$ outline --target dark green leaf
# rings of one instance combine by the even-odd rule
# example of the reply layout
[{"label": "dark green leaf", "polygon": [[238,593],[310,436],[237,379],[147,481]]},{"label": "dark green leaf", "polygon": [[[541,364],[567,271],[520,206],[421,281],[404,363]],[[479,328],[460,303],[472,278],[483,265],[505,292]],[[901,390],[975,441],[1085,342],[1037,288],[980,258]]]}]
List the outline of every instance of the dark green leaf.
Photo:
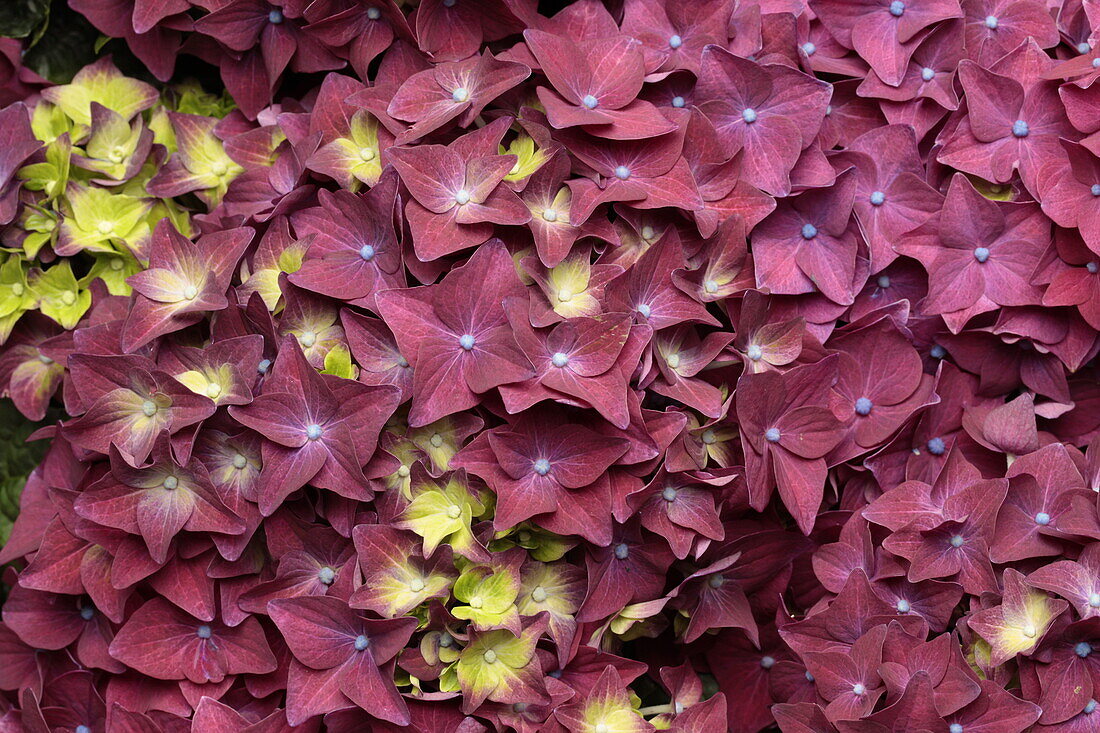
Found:
[{"label": "dark green leaf", "polygon": [[24,38],[31,35],[34,31],[44,24],[49,14],[50,0],[3,0],[0,4],[0,35],[15,38]]}]

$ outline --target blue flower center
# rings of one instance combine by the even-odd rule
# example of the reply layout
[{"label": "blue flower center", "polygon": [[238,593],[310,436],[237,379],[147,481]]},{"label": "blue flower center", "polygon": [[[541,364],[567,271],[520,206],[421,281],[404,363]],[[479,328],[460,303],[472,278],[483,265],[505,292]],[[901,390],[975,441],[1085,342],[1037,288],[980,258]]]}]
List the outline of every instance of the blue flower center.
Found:
[{"label": "blue flower center", "polygon": [[932,455],[939,456],[944,454],[946,448],[945,443],[942,438],[934,437],[927,442],[926,447],[927,449]]},{"label": "blue flower center", "polygon": [[901,17],[905,10],[905,3],[900,0],[893,0],[889,7],[890,14],[895,17]]},{"label": "blue flower center", "polygon": [[324,566],[319,569],[317,577],[321,583],[327,586],[331,585],[334,581],[335,577],[335,570],[329,566]]},{"label": "blue flower center", "polygon": [[678,95],[674,97],[671,101],[672,106],[678,108],[683,108],[685,105],[685,101],[684,97]]},{"label": "blue flower center", "polygon": [[889,276],[885,275],[880,275],[877,280],[877,286],[881,289],[886,289],[890,287],[891,283]]},{"label": "blue flower center", "polygon": [[598,100],[594,95],[588,94],[582,100],[582,105],[588,109],[595,109],[598,105]]},{"label": "blue flower center", "polygon": [[643,303],[638,305],[636,309],[639,314],[643,317],[647,319],[649,318],[652,312],[650,305]]},{"label": "blue flower center", "polygon": [[533,465],[533,469],[539,476],[544,476],[549,473],[551,466],[550,462],[544,458],[540,458],[535,461]]},{"label": "blue flower center", "polygon": [[869,200],[872,205],[877,206],[881,206],[885,201],[885,194],[881,191],[876,190],[870,194]]},{"label": "blue flower center", "polygon": [[552,355],[552,362],[555,367],[562,368],[568,364],[569,360],[569,356],[562,352],[557,352]]},{"label": "blue flower center", "polygon": [[774,657],[766,655],[760,659],[760,666],[766,670],[771,669],[775,665],[776,661]]},{"label": "blue flower center", "polygon": [[1034,516],[1034,520],[1036,524],[1043,526],[1049,525],[1051,518],[1048,512],[1039,512]]},{"label": "blue flower center", "polygon": [[1016,120],[1013,124],[1012,129],[1012,133],[1015,137],[1020,138],[1027,137],[1030,132],[1028,123],[1023,120]]},{"label": "blue flower center", "polygon": [[469,97],[469,93],[467,89],[463,87],[459,87],[452,91],[452,100],[457,103],[461,103],[467,101]]},{"label": "blue flower center", "polygon": [[778,428],[773,427],[767,429],[764,436],[767,441],[772,443],[776,443],[781,439],[781,434]]},{"label": "blue flower center", "polygon": [[1100,197],[1100,183],[1092,185],[1090,190],[1091,194],[1095,197]]},{"label": "blue flower center", "polygon": [[678,492],[676,488],[668,486],[663,489],[662,494],[662,498],[667,502],[672,502],[676,499]]},{"label": "blue flower center", "polygon": [[852,691],[854,695],[861,696],[866,692],[866,688],[864,684],[860,683],[853,684]]},{"label": "blue flower center", "polygon": [[270,367],[272,363],[270,359],[262,359],[257,366],[257,372],[261,374],[266,374]]},{"label": "blue flower center", "polygon": [[978,247],[973,250],[973,255],[979,263],[985,263],[989,258],[991,253],[988,247]]},{"label": "blue flower center", "polygon": [[281,10],[277,9],[274,9],[269,12],[268,17],[268,22],[276,25],[281,24],[284,20],[284,16]]},{"label": "blue flower center", "polygon": [[910,612],[911,608],[910,602],[904,599],[899,599],[896,604],[896,610],[900,613],[904,614]]},{"label": "blue flower center", "polygon": [[1079,54],[1085,54],[1091,51],[1091,45],[1087,42],[1082,42],[1077,45],[1077,49]]},{"label": "blue flower center", "polygon": [[758,116],[756,111],[752,108],[747,108],[743,110],[742,115],[744,122],[751,124],[757,120]]},{"label": "blue flower center", "polygon": [[75,727],[74,733],[91,733],[91,727],[82,724]]},{"label": "blue flower center", "polygon": [[631,171],[626,165],[620,165],[615,168],[614,172],[615,176],[621,180],[625,180],[629,179],[631,175]]},{"label": "blue flower center", "polygon": [[929,67],[923,67],[921,71],[921,76],[922,80],[926,82],[930,82],[934,78],[936,73],[935,70]]},{"label": "blue flower center", "polygon": [[985,26],[990,29],[996,29],[999,24],[997,17],[990,15],[985,18],[984,23]]},{"label": "blue flower center", "polygon": [[803,238],[808,240],[816,237],[818,233],[816,226],[811,223],[805,223],[801,229],[801,234]]},{"label": "blue flower center", "polygon": [[361,634],[356,637],[354,642],[354,646],[355,650],[361,652],[368,648],[370,644],[370,642],[367,636]]},{"label": "blue flower center", "polygon": [[856,413],[861,416],[865,416],[870,413],[873,406],[871,400],[865,397],[860,397],[855,402],[854,408]]},{"label": "blue flower center", "polygon": [[374,6],[368,8],[366,12],[368,19],[373,20],[378,20],[381,16],[381,11],[376,7],[372,7]]},{"label": "blue flower center", "polygon": [[962,725],[958,723],[952,723],[949,727],[949,733],[963,733],[964,730]]},{"label": "blue flower center", "polygon": [[1095,261],[1091,261],[1085,265],[1087,271],[1092,274],[1096,274],[1100,269],[1100,263]]},{"label": "blue flower center", "polygon": [[306,435],[309,440],[315,441],[321,438],[323,432],[322,427],[318,424],[314,423],[307,426],[306,431]]},{"label": "blue flower center", "polygon": [[94,606],[90,605],[83,605],[80,610],[81,618],[85,621],[90,621],[95,615],[95,611]]},{"label": "blue flower center", "polygon": [[469,334],[462,334],[459,339],[459,344],[462,349],[466,351],[469,351],[473,349],[475,345],[475,339],[473,335]]},{"label": "blue flower center", "polygon": [[1082,658],[1088,657],[1093,651],[1091,644],[1085,641],[1081,641],[1075,645],[1074,650],[1076,655]]},{"label": "blue flower center", "polygon": [[365,261],[369,261],[373,259],[376,253],[375,248],[369,244],[365,244],[360,248],[359,253],[360,257]]},{"label": "blue flower center", "polygon": [[625,543],[620,543],[615,546],[613,551],[616,558],[620,560],[625,560],[629,555],[629,546]]},{"label": "blue flower center", "polygon": [[201,639],[210,639],[212,635],[212,630],[209,625],[203,624],[198,627],[196,631],[196,635]]},{"label": "blue flower center", "polygon": [[1090,699],[1083,709],[1083,713],[1087,715],[1091,715],[1096,710],[1098,706],[1098,702],[1094,699]]},{"label": "blue flower center", "polygon": [[939,359],[943,359],[946,355],[946,350],[940,344],[936,344],[931,347],[930,354],[933,358]]},{"label": "blue flower center", "polygon": [[804,53],[808,56],[812,56],[816,51],[816,46],[814,43],[807,41],[806,43],[802,44],[801,48]]},{"label": "blue flower center", "polygon": [[670,48],[677,49],[682,46],[683,41],[680,35],[672,35],[669,39],[668,43]]},{"label": "blue flower center", "polygon": [[950,538],[949,543],[952,547],[957,548],[962,547],[965,542],[964,538],[960,535],[955,535]]}]

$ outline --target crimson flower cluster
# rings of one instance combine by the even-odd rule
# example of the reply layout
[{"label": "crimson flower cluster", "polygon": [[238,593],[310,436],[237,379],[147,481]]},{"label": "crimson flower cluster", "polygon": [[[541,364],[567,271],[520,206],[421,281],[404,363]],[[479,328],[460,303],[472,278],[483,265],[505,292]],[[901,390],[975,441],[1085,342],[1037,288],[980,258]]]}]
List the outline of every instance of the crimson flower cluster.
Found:
[{"label": "crimson flower cluster", "polygon": [[[1100,12],[1089,0],[890,0],[574,2],[547,18],[532,0],[368,0],[69,0],[167,80],[181,51],[215,62],[240,110],[224,117],[173,116],[188,146],[213,135],[239,173],[203,184],[188,147],[143,185],[155,197],[208,193],[187,237],[170,216],[156,222],[125,295],[98,288],[76,329],[21,322],[0,362],[0,388],[60,404],[68,417],[38,433],[51,447],[25,489],[20,517],[0,561],[13,563],[0,633],[0,725],[31,731],[489,731],[615,733],[783,730],[788,733],[1082,733],[1100,728],[1100,142]],[[14,70],[2,89],[21,115],[39,100]],[[300,100],[276,94],[283,78],[321,80]],[[0,166],[7,201],[19,197],[18,159]]]}]

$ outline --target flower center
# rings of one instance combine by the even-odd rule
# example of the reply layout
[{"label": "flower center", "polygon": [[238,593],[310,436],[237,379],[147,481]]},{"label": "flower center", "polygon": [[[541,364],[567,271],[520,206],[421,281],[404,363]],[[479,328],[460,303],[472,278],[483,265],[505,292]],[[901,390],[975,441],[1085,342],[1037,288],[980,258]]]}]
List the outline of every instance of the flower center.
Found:
[{"label": "flower center", "polygon": [[944,455],[945,449],[945,444],[942,438],[936,437],[929,440],[926,445],[928,452],[936,456]]},{"label": "flower center", "polygon": [[364,147],[359,150],[358,155],[363,162],[368,162],[372,161],[375,157],[376,154],[373,148],[368,147]]},{"label": "flower center", "polygon": [[996,29],[999,23],[998,18],[992,15],[990,15],[985,18],[984,23],[987,28],[992,29]]},{"label": "flower center", "polygon": [[484,661],[488,664],[494,664],[497,660],[497,654],[493,649],[489,649],[484,652],[483,657]]},{"label": "flower center", "polygon": [[113,233],[114,229],[114,224],[109,221],[99,221],[97,228],[98,232],[102,235],[109,235]]},{"label": "flower center", "polygon": [[452,504],[447,508],[446,513],[449,518],[453,519],[457,519],[461,513],[461,509],[458,505]]},{"label": "flower center", "polygon": [[196,631],[196,635],[201,639],[210,639],[212,635],[212,630],[209,625],[203,624],[198,627]]},{"label": "flower center", "polygon": [[67,290],[61,293],[60,298],[64,304],[70,306],[74,304],[76,300],[76,295],[72,290]]},{"label": "flower center", "polygon": [[667,502],[673,502],[677,497],[678,492],[677,489],[671,486],[668,486],[663,489],[662,494],[662,498]]},{"label": "flower center", "polygon": [[369,639],[366,635],[360,634],[355,639],[354,643],[354,647],[356,651],[361,652],[365,650],[369,647],[370,643]]},{"label": "flower center", "polygon": [[670,48],[675,50],[682,46],[683,42],[681,36],[677,35],[672,35],[669,39],[668,43]]},{"label": "flower center", "polygon": [[95,615],[95,611],[94,606],[90,605],[83,605],[80,610],[81,618],[85,621],[90,621]]},{"label": "flower center", "polygon": [[551,466],[550,462],[544,458],[540,458],[535,461],[533,465],[533,469],[539,476],[544,476],[549,473]]},{"label": "flower center", "polygon": [[666,356],[666,362],[670,368],[675,370],[679,367],[680,363],[680,355],[677,353],[673,353]]},{"label": "flower center", "polygon": [[950,538],[949,543],[952,547],[957,548],[962,547],[965,541],[961,535],[955,535]]},{"label": "flower center", "polygon": [[778,428],[773,427],[766,430],[764,436],[767,441],[772,443],[776,443],[781,439],[781,434]]},{"label": "flower center", "polygon": [[458,205],[465,205],[471,200],[471,196],[469,192],[465,189],[461,189],[456,193],[454,197],[455,201]]},{"label": "flower center", "polygon": [[1049,524],[1051,520],[1049,513],[1045,512],[1039,512],[1035,515],[1034,520],[1038,525],[1045,526]]},{"label": "flower center", "polygon": [[179,486],[178,478],[174,476],[168,476],[163,479],[162,485],[165,489],[170,490],[175,490]]},{"label": "flower center", "polygon": [[232,464],[234,468],[240,470],[245,468],[247,464],[247,459],[244,455],[240,453],[236,453],[232,459]]},{"label": "flower center", "polygon": [[557,212],[553,209],[549,208],[544,210],[541,215],[544,220],[548,222],[556,222],[558,217]]},{"label": "flower center", "polygon": [[221,385],[212,382],[208,384],[205,390],[206,396],[211,399],[215,399],[221,394],[222,390]]},{"label": "flower center", "polygon": [[748,124],[754,123],[758,118],[757,112],[752,108],[745,108],[742,113],[742,117],[744,122]]},{"label": "flower center", "polygon": [[707,293],[712,294],[717,293],[719,286],[715,280],[711,279],[707,279],[704,283],[704,289]]},{"label": "flower center", "polygon": [[409,587],[412,592],[418,593],[424,590],[425,586],[424,581],[420,578],[413,578],[409,583]]},{"label": "flower center", "polygon": [[1020,138],[1027,137],[1030,130],[1027,122],[1023,120],[1016,120],[1013,124],[1012,129],[1012,133],[1015,137]]},{"label": "flower center", "polygon": [[569,361],[569,356],[562,352],[555,352],[552,357],[552,362],[554,366],[559,368],[563,368],[567,365]]},{"label": "flower center", "polygon": [[1088,602],[1089,606],[1093,608],[1100,608],[1100,593],[1092,593],[1089,597]]},{"label": "flower center", "polygon": [[547,597],[547,593],[545,589],[541,586],[536,586],[531,592],[531,599],[537,603],[541,603],[546,601]]},{"label": "flower center", "polygon": [[284,21],[284,16],[281,10],[277,9],[274,9],[269,12],[268,17],[269,23],[278,25]]},{"label": "flower center", "polygon": [[459,103],[467,101],[469,97],[468,89],[461,87],[454,89],[451,96],[454,102]]},{"label": "flower center", "polygon": [[625,560],[629,555],[629,546],[625,543],[618,543],[615,547],[613,552],[616,558],[620,560]]},{"label": "flower center", "polygon": [[641,236],[644,240],[649,241],[653,241],[656,236],[656,232],[654,228],[650,225],[646,225],[642,227]]},{"label": "flower center", "polygon": [[818,232],[816,226],[811,223],[807,223],[802,226],[801,233],[802,237],[807,240],[815,238]]},{"label": "flower center", "polygon": [[746,354],[750,360],[759,361],[762,357],[762,347],[756,344],[750,344],[746,350]]},{"label": "flower center", "polygon": [[313,423],[307,426],[306,431],[306,435],[309,440],[315,441],[321,438],[323,431],[321,425]]},{"label": "flower center", "polygon": [[22,283],[16,282],[11,285],[11,291],[13,295],[17,296],[21,296],[25,292],[25,288]]},{"label": "flower center", "polygon": [[217,177],[221,177],[225,176],[228,172],[228,168],[226,164],[222,161],[217,161],[212,164],[211,168],[211,172]]},{"label": "flower center", "polygon": [[876,190],[870,194],[869,199],[870,203],[874,206],[881,206],[885,201],[885,196],[884,192]]},{"label": "flower center", "polygon": [[147,417],[152,417],[158,412],[158,406],[151,400],[145,400],[142,404],[141,409],[143,414]]},{"label": "flower center", "polygon": [[369,261],[373,259],[376,253],[375,248],[369,244],[365,244],[360,248],[359,253],[360,257],[365,261]]},{"label": "flower center", "polygon": [[590,109],[595,109],[598,105],[598,99],[594,95],[588,94],[582,99],[582,103],[585,108]]},{"label": "flower center", "polygon": [[462,349],[466,351],[469,351],[473,349],[475,344],[475,338],[470,334],[463,334],[459,339],[459,344]]},{"label": "flower center", "polygon": [[904,599],[899,599],[896,604],[896,608],[898,612],[903,614],[908,613],[911,609],[911,605],[908,601]]},{"label": "flower center", "polygon": [[936,73],[935,70],[929,67],[923,67],[921,71],[921,77],[923,81],[928,82],[934,78]]},{"label": "flower center", "polygon": [[702,433],[701,439],[704,444],[711,445],[717,442],[717,438],[714,429],[707,429]]},{"label": "flower center", "polygon": [[870,413],[873,406],[871,400],[865,397],[860,397],[855,402],[854,408],[856,413],[861,416],[866,416]]},{"label": "flower center", "polygon": [[866,691],[865,686],[861,683],[856,683],[852,688],[852,693],[858,696],[863,695]]},{"label": "flower center", "polygon": [[433,433],[429,439],[429,442],[433,447],[438,448],[442,447],[444,440],[442,435],[438,433]]},{"label": "flower center", "polygon": [[378,20],[381,15],[381,11],[376,7],[369,7],[366,12],[368,19],[373,20]]},{"label": "flower center", "polygon": [[38,357],[39,362],[45,365],[49,365],[54,363],[54,360],[48,356],[44,354],[39,354]]},{"label": "flower center", "polygon": [[261,374],[266,374],[270,367],[272,363],[270,359],[262,359],[257,366],[257,372]]},{"label": "flower center", "polygon": [[1026,624],[1022,629],[1023,635],[1028,638],[1035,638],[1037,635],[1037,631],[1036,627],[1032,624]]},{"label": "flower center", "polygon": [[877,284],[879,288],[884,289],[889,288],[891,282],[889,276],[885,275],[881,275],[877,280]]},{"label": "flower center", "polygon": [[614,172],[615,176],[621,180],[625,180],[629,179],[631,175],[631,171],[626,165],[620,165],[615,168]]},{"label": "flower center", "polygon": [[940,359],[944,358],[946,355],[946,350],[940,344],[936,344],[931,347],[930,354],[933,358]]},{"label": "flower center", "polygon": [[685,101],[684,97],[677,95],[671,101],[672,106],[676,108],[683,108],[685,105]]},{"label": "flower center", "polygon": [[812,56],[816,51],[816,45],[813,43],[808,41],[801,45],[802,51],[808,56]]},{"label": "flower center", "polygon": [[298,340],[301,346],[305,348],[311,348],[316,342],[317,334],[313,331],[307,331],[302,333]]},{"label": "flower center", "polygon": [[1095,197],[1100,197],[1100,183],[1092,185],[1090,190],[1091,194]]},{"label": "flower center", "polygon": [[330,586],[334,582],[335,576],[335,570],[329,566],[324,566],[319,569],[317,578],[323,585]]},{"label": "flower center", "polygon": [[724,576],[721,574],[715,574],[710,576],[708,580],[708,584],[712,589],[716,589],[720,587],[724,584],[725,580]]},{"label": "flower center", "polygon": [[952,723],[949,727],[949,733],[963,733],[964,730],[962,725],[958,723]]},{"label": "flower center", "polygon": [[410,474],[410,468],[406,465],[401,465],[397,471],[398,476],[402,478],[407,478]]},{"label": "flower center", "polygon": [[643,303],[638,305],[636,309],[639,314],[643,317],[647,319],[649,318],[652,312],[650,305]]},{"label": "flower center", "polygon": [[1098,702],[1094,699],[1090,699],[1083,709],[1083,713],[1087,715],[1091,715],[1096,710],[1098,706]]},{"label": "flower center", "polygon": [[895,17],[901,17],[905,10],[905,3],[900,0],[893,0],[889,7],[890,14]]},{"label": "flower center", "polygon": [[1074,650],[1075,654],[1081,658],[1085,658],[1089,656],[1093,650],[1091,644],[1085,641],[1081,641],[1075,645]]},{"label": "flower center", "polygon": [[557,294],[557,299],[562,302],[567,302],[571,301],[575,294],[570,290],[566,288],[560,288]]}]

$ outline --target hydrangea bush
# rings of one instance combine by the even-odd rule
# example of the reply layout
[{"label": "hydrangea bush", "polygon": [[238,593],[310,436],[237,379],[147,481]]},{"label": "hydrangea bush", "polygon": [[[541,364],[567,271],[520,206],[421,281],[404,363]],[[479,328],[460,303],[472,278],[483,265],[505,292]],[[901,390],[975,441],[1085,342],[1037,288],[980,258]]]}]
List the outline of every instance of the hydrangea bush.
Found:
[{"label": "hydrangea bush", "polygon": [[0,210],[5,222],[0,315],[11,328],[0,350],[0,388],[28,418],[65,413],[34,435],[49,447],[27,482],[11,538],[0,552],[11,588],[0,627],[0,731],[370,731],[570,733],[756,733],[1083,733],[1100,729],[1100,372],[1100,18],[1092,0],[809,0],[634,0],[538,5],[532,0],[69,0],[101,33],[122,40],[160,82],[176,82],[177,57],[191,55],[217,68],[228,94],[130,79],[104,57],[61,86],[0,64]]}]

